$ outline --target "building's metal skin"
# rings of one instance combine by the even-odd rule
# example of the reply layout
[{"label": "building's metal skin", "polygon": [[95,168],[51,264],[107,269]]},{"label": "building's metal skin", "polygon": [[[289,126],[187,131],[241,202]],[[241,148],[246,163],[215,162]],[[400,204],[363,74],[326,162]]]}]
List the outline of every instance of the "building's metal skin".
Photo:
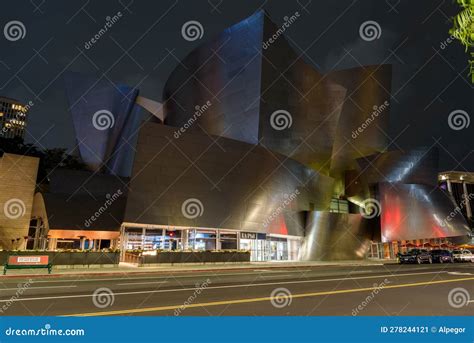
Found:
[{"label": "building's metal skin", "polygon": [[384,182],[391,182],[427,184],[434,186],[438,184],[437,178],[438,170],[438,150],[434,148],[426,149],[425,147],[404,152],[400,151],[392,151],[359,158],[357,162],[361,171],[359,175],[362,180],[369,184]]},{"label": "building's metal skin", "polygon": [[100,80],[83,74],[68,72],[65,77],[66,89],[73,121],[79,153],[84,163],[93,171],[99,171],[114,175],[125,176],[130,176],[134,151],[133,147],[141,118],[140,108],[134,104],[139,91],[124,85],[114,85],[106,80]]},{"label": "building's metal skin", "polygon": [[379,188],[381,208],[381,233],[383,242],[388,242],[404,240],[424,239],[461,236],[467,237],[471,232],[465,220],[460,211],[456,211],[456,206],[449,195],[436,186],[432,186],[416,184],[388,183],[380,183]]},{"label": "building's metal skin", "polygon": [[[154,123],[146,123],[140,131],[124,222],[177,226],[230,229],[300,236],[304,236],[304,218],[302,211],[327,209],[332,195],[332,179],[322,175],[298,162],[259,146],[224,138],[214,137],[199,133],[182,133],[178,139],[174,138],[175,128]],[[189,199],[197,199],[202,214],[194,218],[188,218],[182,206]]]},{"label": "building's metal skin", "polygon": [[373,238],[373,231],[371,227],[370,221],[364,218],[359,214],[348,214],[314,211],[307,213],[305,236],[303,245],[301,251],[301,260],[355,260],[364,258]]},{"label": "building's metal skin", "polygon": [[[407,153],[388,152],[391,79],[391,65],[367,66],[322,74],[300,57],[282,35],[268,43],[279,29],[264,12],[259,11],[192,51],[173,71],[164,88],[163,96],[165,124],[176,127],[174,133],[169,129],[147,126],[139,144],[136,165],[138,171],[159,151],[155,167],[145,168],[132,183],[126,221],[151,224],[225,228],[305,236],[302,259],[340,259],[363,258],[370,239],[379,240],[381,236],[380,218],[366,219],[360,215],[358,205],[369,199],[385,202],[396,195],[378,184],[385,182],[416,184],[417,189],[436,184],[437,152],[421,150]],[[205,211],[201,217],[189,221],[180,214],[180,206],[188,197],[202,200]],[[310,178],[311,184],[296,201],[277,216],[270,215],[281,205],[282,195],[291,193],[302,181],[306,183]],[[330,196],[352,201],[351,214],[327,213]],[[384,236],[384,241],[414,237],[440,237],[427,228],[420,232],[415,228],[406,228],[400,236]],[[446,234],[465,235],[464,223],[457,221],[450,230],[444,230]],[[429,216],[422,220],[428,224],[434,214],[419,204],[419,216]],[[443,213],[450,207],[436,193],[425,195],[442,202]],[[273,154],[275,162],[284,158],[284,169],[270,161]],[[262,173],[267,175],[265,182],[270,185],[261,190]],[[269,216],[273,217],[272,226],[263,224]],[[149,210],[142,211],[148,201],[154,200]],[[384,215],[382,230],[390,223]],[[149,195],[143,197],[135,195],[142,192]],[[230,168],[232,177],[224,174]],[[248,151],[255,159],[247,158]],[[311,194],[311,189],[317,189],[316,194]],[[276,123],[275,115],[281,119]]]},{"label": "building's metal skin", "polygon": [[[189,127],[189,131],[198,131],[255,144],[258,142],[258,133],[260,106],[261,82],[263,11],[257,13],[227,29],[213,39],[203,44],[184,58],[171,74],[166,83],[163,94],[164,110],[166,115],[165,124],[178,127],[183,127],[189,123],[196,123]],[[208,102],[211,104],[203,111]]]},{"label": "building's metal skin", "polygon": [[[271,22],[263,11],[259,11],[195,49],[177,65],[163,88],[163,111],[155,104],[156,111],[164,123],[146,123],[140,129],[123,223],[190,228],[218,228],[305,237],[300,257],[305,260],[335,260],[364,258],[371,239],[385,241],[445,237],[464,237],[468,234],[465,222],[457,217],[444,226],[440,225],[455,207],[436,187],[437,154],[432,151],[388,152],[391,79],[391,67],[387,65],[367,66],[322,74],[295,52],[282,34],[270,41],[281,28]],[[129,88],[118,91],[110,85],[74,76],[68,83],[68,93],[81,154],[92,170],[100,170],[117,175],[128,176],[126,166],[133,144],[128,138],[133,137],[139,116],[134,115],[137,92]],[[93,128],[92,115],[103,108],[115,114],[115,125],[110,131]],[[359,212],[358,205],[371,198],[381,203],[381,216],[366,220]],[[329,213],[331,199],[353,201],[349,213]],[[183,207],[191,199],[197,212],[187,213]],[[121,136],[129,141],[126,148],[121,145]]]}]

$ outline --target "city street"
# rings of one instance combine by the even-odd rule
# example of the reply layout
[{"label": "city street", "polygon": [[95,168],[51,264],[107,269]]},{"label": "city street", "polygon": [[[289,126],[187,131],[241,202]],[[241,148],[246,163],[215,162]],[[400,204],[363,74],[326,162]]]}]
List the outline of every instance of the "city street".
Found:
[{"label": "city street", "polygon": [[[190,315],[194,316],[273,315],[291,316],[370,315],[393,316],[472,315],[474,308],[473,298],[474,288],[474,264],[470,263],[454,264],[339,266],[305,266],[290,268],[258,268],[245,270],[195,271],[172,273],[127,274],[106,276],[102,275],[74,275],[32,278],[30,283],[28,277],[0,278],[0,307],[5,315],[47,315],[88,316],[111,315],[153,315],[157,316]],[[459,300],[459,294],[449,295],[453,289],[465,289]]]}]

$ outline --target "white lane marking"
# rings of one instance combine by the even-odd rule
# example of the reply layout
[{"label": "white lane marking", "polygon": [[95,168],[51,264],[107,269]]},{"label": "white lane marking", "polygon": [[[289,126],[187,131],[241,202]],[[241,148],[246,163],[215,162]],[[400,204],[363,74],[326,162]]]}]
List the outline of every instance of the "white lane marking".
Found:
[{"label": "white lane marking", "polygon": [[[50,283],[73,282],[84,282],[107,281],[116,281],[139,280],[162,279],[189,278],[195,277],[218,276],[224,276],[247,275],[253,275],[256,273],[248,273],[226,274],[205,274],[185,275],[173,275],[171,274],[167,276],[157,276],[135,277],[128,277],[126,272],[124,273],[124,277],[120,278],[102,278],[98,279],[94,278],[88,279],[75,279],[71,276],[71,280],[42,280],[34,281],[34,283]],[[6,280],[2,281],[0,277],[0,283],[6,283]],[[93,276],[92,274],[88,277]]]},{"label": "white lane marking", "polygon": [[115,284],[119,286],[126,285],[133,285],[150,284],[159,284],[166,283],[169,281],[153,281],[149,282],[137,282],[121,283]]},{"label": "white lane marking", "polygon": [[289,274],[286,274],[282,275],[258,275],[259,278],[273,278],[286,277],[290,277],[293,275]]},{"label": "white lane marking", "polygon": [[[248,275],[255,275],[255,272],[246,273],[242,272],[238,273],[224,273],[206,274],[194,273],[190,275],[179,275],[157,276],[133,277],[128,277],[126,271],[123,278],[106,278],[94,279],[96,278],[89,279],[72,279],[73,277],[71,274],[69,277],[73,280],[38,280],[33,283],[52,283],[75,282],[84,282],[107,281],[117,281],[138,280],[161,279],[194,278],[198,277],[217,276],[225,276]],[[300,273],[308,271],[313,271],[318,272],[318,269],[310,269],[306,270],[300,270],[270,271],[270,270],[266,273]],[[371,272],[379,272],[374,270],[363,270],[361,271],[350,272],[349,274],[361,274]],[[425,270],[430,270],[430,268],[422,268],[411,268],[410,271]],[[11,283],[6,280],[2,280],[0,275],[0,283],[4,284],[7,283]],[[92,274],[88,276],[94,276]],[[66,273],[65,276],[68,276]]]},{"label": "white lane marking", "polygon": [[[353,280],[365,279],[382,278],[419,275],[426,274],[434,274],[447,273],[444,271],[439,272],[411,273],[391,275],[393,274],[385,275],[369,276],[353,278],[340,278],[328,279],[308,280],[264,283],[244,284],[221,286],[209,286],[205,289],[219,289],[232,288],[253,287],[277,285],[307,283],[312,283],[336,281]],[[82,295],[51,296],[49,297],[23,298],[0,300],[0,303],[12,301],[33,301],[37,300],[62,299],[88,297],[92,297],[94,294],[84,294]],[[177,292],[194,290],[197,288],[191,288],[172,289],[158,290],[133,291],[127,292],[114,292],[114,296],[123,295],[148,294],[156,293]]]},{"label": "white lane marking", "polygon": [[[65,285],[67,286],[62,285],[60,286],[46,286],[32,287],[28,287],[24,289],[27,290],[42,289],[57,288],[71,288],[78,287],[75,285]],[[0,288],[0,291],[17,290],[22,287],[17,287],[15,288]]]},{"label": "white lane marking", "polygon": [[[123,278],[119,278],[85,279],[73,279],[73,276],[70,276],[72,280],[42,280],[34,281],[34,283],[50,283],[73,282],[84,282],[107,281],[117,281],[138,280],[161,279],[191,278],[203,277],[207,277],[211,276],[215,277],[226,276],[253,275],[257,273],[253,272],[251,273],[229,273],[201,274],[197,273],[189,275],[173,275],[171,274],[167,276],[157,276],[135,277],[127,277],[127,274],[125,272]],[[272,271],[266,273],[280,273],[284,272],[289,273],[299,273],[303,272],[298,270],[296,271]],[[373,270],[366,271],[361,271],[353,272],[350,274],[373,272]],[[0,276],[0,283],[10,283],[6,280],[3,281]],[[414,270],[419,270],[417,269],[411,269]]]},{"label": "white lane marking", "polygon": [[471,273],[455,272],[448,272],[448,274],[455,275],[472,275]]}]

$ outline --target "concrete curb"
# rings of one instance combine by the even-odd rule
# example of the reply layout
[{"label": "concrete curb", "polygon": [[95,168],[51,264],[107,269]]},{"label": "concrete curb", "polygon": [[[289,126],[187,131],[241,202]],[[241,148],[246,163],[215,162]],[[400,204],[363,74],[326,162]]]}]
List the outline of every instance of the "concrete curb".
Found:
[{"label": "concrete curb", "polygon": [[[100,272],[57,273],[49,274],[27,274],[5,275],[0,275],[0,280],[4,279],[25,278],[48,278],[67,277],[90,276],[118,276],[126,274],[129,275],[166,274],[187,273],[217,272],[228,271],[242,271],[260,269],[289,269],[321,267],[362,266],[370,267],[371,266],[391,265],[397,263],[389,262],[385,263],[355,263],[323,264],[319,265],[315,264],[303,265],[279,266],[256,265],[244,267],[215,268],[185,269],[171,269],[171,268],[163,270],[133,271],[135,270]],[[146,268],[147,267],[142,267],[139,269]]]}]

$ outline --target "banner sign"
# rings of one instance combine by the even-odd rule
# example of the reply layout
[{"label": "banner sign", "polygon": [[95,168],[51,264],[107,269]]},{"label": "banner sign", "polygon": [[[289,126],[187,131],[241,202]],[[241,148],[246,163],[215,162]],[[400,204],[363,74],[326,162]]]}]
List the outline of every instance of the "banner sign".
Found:
[{"label": "banner sign", "polygon": [[48,265],[49,261],[49,257],[47,256],[9,256],[8,260],[8,264],[11,265]]}]

